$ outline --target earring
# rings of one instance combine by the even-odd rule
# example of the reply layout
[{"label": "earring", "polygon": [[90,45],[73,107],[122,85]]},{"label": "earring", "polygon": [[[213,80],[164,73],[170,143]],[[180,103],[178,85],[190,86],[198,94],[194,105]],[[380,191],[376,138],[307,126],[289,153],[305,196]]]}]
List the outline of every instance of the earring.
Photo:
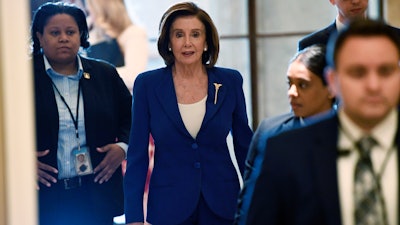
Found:
[{"label": "earring", "polygon": [[170,47],[167,49],[170,51],[172,51],[172,48]]},{"label": "earring", "polygon": [[206,48],[205,46],[204,51],[207,51],[207,47]]}]

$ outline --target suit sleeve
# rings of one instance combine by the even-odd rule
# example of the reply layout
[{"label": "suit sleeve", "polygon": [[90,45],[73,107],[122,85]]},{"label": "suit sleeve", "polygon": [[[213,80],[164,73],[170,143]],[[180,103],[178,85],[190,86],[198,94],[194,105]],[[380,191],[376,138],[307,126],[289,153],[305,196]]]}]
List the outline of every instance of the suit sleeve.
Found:
[{"label": "suit sleeve", "polygon": [[143,205],[143,196],[149,162],[148,149],[150,129],[150,117],[147,96],[148,87],[146,87],[143,74],[136,78],[133,90],[132,109],[132,122],[130,136],[130,141],[127,156],[127,168],[124,181],[125,203],[125,214],[127,223],[136,222],[144,222]]},{"label": "suit sleeve", "polygon": [[245,161],[250,143],[253,133],[248,124],[248,120],[246,108],[246,104],[243,89],[242,87],[243,83],[243,79],[238,71],[235,71],[235,87],[237,103],[236,102],[236,107],[233,114],[232,133],[235,154],[236,158],[241,174],[243,174],[245,165]]},{"label": "suit sleeve", "polygon": [[244,225],[247,217],[248,210],[250,205],[251,199],[253,193],[256,180],[260,172],[263,158],[264,158],[264,151],[262,151],[266,141],[267,137],[267,133],[265,131],[267,125],[265,119],[260,125],[254,134],[253,138],[250,144],[249,151],[245,163],[245,170],[243,176],[243,187],[239,194],[237,212],[236,210],[234,225]]}]

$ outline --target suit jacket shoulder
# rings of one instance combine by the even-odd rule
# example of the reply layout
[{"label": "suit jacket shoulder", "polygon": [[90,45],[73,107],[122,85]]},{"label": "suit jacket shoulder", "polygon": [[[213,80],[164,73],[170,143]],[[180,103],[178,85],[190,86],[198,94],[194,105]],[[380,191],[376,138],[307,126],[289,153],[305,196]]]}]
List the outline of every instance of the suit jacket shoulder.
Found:
[{"label": "suit jacket shoulder", "polygon": [[[174,92],[172,82],[172,69],[171,65],[166,67],[159,68],[152,70],[147,71],[138,75],[135,81],[133,91],[135,94],[135,88],[138,92],[140,89],[145,88],[151,90],[154,88],[157,89],[163,88],[160,86],[169,86],[166,84],[171,84],[170,88],[172,88],[170,91]],[[234,69],[218,67],[207,68],[209,83],[211,86],[214,83],[222,84],[224,86],[229,86],[233,88],[242,90],[243,79],[239,71]],[[215,87],[210,87],[213,89]]]},{"label": "suit jacket shoulder", "polygon": [[400,29],[396,27],[390,26],[396,34],[400,37]]},{"label": "suit jacket shoulder", "polygon": [[305,48],[314,44],[322,44],[327,45],[327,44],[332,33],[333,33],[337,32],[336,23],[335,21],[328,26],[324,28],[314,32],[306,36],[299,40],[298,45],[298,51],[302,50]]},{"label": "suit jacket shoulder", "polygon": [[257,130],[270,130],[280,125],[286,124],[294,119],[295,117],[293,113],[294,112],[289,112],[283,114],[267,118],[262,121],[259,126]]},{"label": "suit jacket shoulder", "polygon": [[90,75],[99,76],[99,75],[104,76],[111,76],[113,80],[114,79],[116,78],[115,76],[119,77],[118,73],[115,67],[110,63],[101,59],[88,58],[83,56],[80,56],[84,72],[92,72],[94,73]]}]

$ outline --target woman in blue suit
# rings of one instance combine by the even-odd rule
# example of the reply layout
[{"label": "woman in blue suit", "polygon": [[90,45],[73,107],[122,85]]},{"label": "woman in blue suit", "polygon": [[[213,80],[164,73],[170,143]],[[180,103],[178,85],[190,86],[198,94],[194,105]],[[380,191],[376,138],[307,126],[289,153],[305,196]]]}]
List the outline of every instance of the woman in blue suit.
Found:
[{"label": "woman in blue suit", "polygon": [[239,190],[239,180],[230,156],[226,140],[229,133],[233,136],[234,150],[240,171],[243,172],[244,162],[252,135],[247,119],[245,100],[242,88],[243,79],[238,71],[214,66],[217,60],[219,51],[219,42],[217,30],[208,14],[191,2],[175,4],[165,12],[160,23],[160,35],[158,41],[158,49],[165,62],[166,67],[143,73],[138,76],[133,89],[132,126],[127,159],[128,163],[124,182],[125,198],[125,211],[127,224],[140,224],[144,223],[143,197],[149,161],[148,150],[148,140],[151,133],[155,143],[154,166],[150,181],[146,221],[154,225],[199,224],[209,225],[216,224],[220,225],[232,224]]}]

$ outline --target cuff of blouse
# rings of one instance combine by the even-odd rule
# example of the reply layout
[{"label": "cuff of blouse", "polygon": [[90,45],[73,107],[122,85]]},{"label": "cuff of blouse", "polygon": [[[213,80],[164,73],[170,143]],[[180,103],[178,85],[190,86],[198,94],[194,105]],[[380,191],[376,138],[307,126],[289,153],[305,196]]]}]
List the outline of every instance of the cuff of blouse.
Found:
[{"label": "cuff of blouse", "polygon": [[128,147],[128,144],[127,144],[123,142],[117,142],[119,143],[115,143],[122,148],[125,153],[125,159],[126,159]]}]

